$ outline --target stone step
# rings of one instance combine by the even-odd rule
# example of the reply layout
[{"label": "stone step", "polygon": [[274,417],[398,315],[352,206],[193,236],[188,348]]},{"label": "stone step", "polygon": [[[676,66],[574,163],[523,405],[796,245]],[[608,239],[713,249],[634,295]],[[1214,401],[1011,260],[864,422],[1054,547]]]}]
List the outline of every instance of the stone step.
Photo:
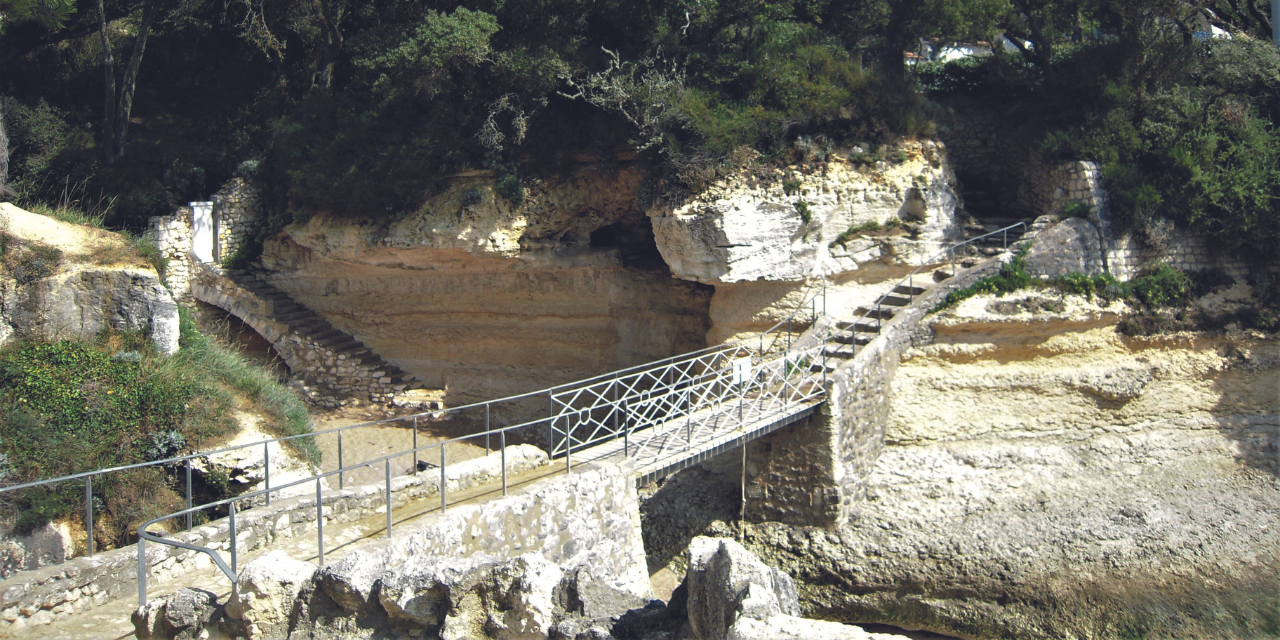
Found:
[{"label": "stone step", "polygon": [[345,353],[350,350],[353,350],[359,342],[349,334],[341,333],[341,335],[324,339],[319,341],[323,346],[337,353]]},{"label": "stone step", "polygon": [[825,371],[828,373],[834,372],[837,368],[838,364],[845,362],[842,360],[828,360],[825,364],[821,361],[810,364],[810,372],[819,373]]},{"label": "stone step", "polygon": [[892,307],[903,307],[909,305],[911,301],[910,298],[897,295],[889,294],[882,297],[875,302],[883,307],[889,306]]},{"label": "stone step", "polygon": [[855,356],[854,345],[842,344],[837,345],[829,344],[824,347],[823,352],[828,358],[851,359]]},{"label": "stone step", "polygon": [[924,293],[928,290],[919,286],[900,285],[895,286],[892,290],[893,293],[911,296],[917,296]]},{"label": "stone step", "polygon": [[846,331],[841,331],[833,335],[833,340],[837,343],[861,346],[868,344],[875,336],[875,334]]},{"label": "stone step", "polygon": [[855,311],[855,315],[863,319],[874,319],[885,320],[893,318],[896,313],[896,309],[891,307],[883,307],[878,310],[876,308],[858,307]]},{"label": "stone step", "polygon": [[321,325],[328,326],[328,322],[313,312],[308,310],[295,312],[285,315],[281,315],[275,316],[275,319],[290,325],[294,330],[303,331]]},{"label": "stone step", "polygon": [[334,328],[330,325],[329,329],[311,334],[311,339],[322,344],[324,344],[326,340],[346,335],[345,333],[338,329]]}]

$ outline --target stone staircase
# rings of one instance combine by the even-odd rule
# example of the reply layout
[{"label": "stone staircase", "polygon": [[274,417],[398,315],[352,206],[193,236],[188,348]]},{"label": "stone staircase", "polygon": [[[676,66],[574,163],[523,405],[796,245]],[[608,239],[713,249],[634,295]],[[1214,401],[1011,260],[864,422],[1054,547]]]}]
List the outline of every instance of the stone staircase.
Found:
[{"label": "stone staircase", "polygon": [[858,307],[854,314],[857,320],[837,322],[836,331],[829,337],[824,349],[827,361],[812,364],[811,369],[816,372],[822,372],[824,365],[827,372],[834,371],[846,361],[853,358],[858,347],[864,346],[878,336],[882,325],[895,316],[897,310],[910,304],[914,298],[926,292],[928,288],[899,284],[880,300],[878,307]]},{"label": "stone staircase", "polygon": [[[306,339],[332,356],[333,360],[344,363],[353,369],[369,371],[376,376],[379,383],[397,392],[414,389],[424,389],[428,387],[412,375],[386,360],[354,337],[335,327],[325,318],[266,281],[257,272],[229,269],[222,274],[263,301],[271,303],[270,319],[289,327],[291,333]],[[305,376],[305,372],[294,371],[295,375]]]}]

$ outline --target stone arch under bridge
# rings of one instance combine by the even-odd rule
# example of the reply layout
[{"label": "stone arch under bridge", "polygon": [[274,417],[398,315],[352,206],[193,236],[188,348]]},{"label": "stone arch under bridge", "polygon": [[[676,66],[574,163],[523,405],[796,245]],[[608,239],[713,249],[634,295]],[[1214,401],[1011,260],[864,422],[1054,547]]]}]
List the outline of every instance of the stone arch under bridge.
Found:
[{"label": "stone arch under bridge", "polygon": [[305,395],[310,402],[334,407],[341,397],[363,396],[374,402],[387,402],[398,393],[425,387],[410,374],[385,360],[354,337],[335,327],[319,314],[299,303],[255,274],[231,269],[224,274],[210,265],[200,263],[189,283],[191,296],[196,300],[212,305],[237,317],[268,341],[284,361],[295,378],[304,378],[311,390]]}]

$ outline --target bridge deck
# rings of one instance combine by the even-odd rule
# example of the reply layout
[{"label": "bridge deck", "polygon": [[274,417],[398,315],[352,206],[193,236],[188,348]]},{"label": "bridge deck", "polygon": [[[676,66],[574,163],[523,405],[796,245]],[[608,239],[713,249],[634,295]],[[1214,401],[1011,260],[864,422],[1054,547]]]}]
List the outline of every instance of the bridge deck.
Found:
[{"label": "bridge deck", "polygon": [[567,462],[562,458],[560,463],[567,467],[589,461],[620,461],[626,458],[632,459],[638,485],[643,485],[699,463],[724,452],[728,451],[813,415],[824,400],[819,399],[775,407],[746,407],[740,424],[736,405],[723,405],[696,412],[645,430],[613,439],[595,446],[575,451]]}]

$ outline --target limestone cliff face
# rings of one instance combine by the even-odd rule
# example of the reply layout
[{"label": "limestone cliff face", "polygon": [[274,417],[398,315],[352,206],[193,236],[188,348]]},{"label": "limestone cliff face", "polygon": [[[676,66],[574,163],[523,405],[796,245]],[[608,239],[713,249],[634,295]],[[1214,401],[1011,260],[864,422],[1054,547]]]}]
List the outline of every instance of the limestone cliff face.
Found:
[{"label": "limestone cliff face", "polygon": [[158,350],[167,355],[178,351],[178,308],[152,267],[137,257],[124,238],[109,232],[66,223],[0,203],[0,231],[7,237],[0,270],[0,345],[15,336],[30,335],[52,340],[66,338],[90,340],[105,328],[130,331],[148,331]]},{"label": "limestone cliff face", "polygon": [[1274,585],[1280,550],[1280,457],[1280,342],[1265,336],[1180,334],[1136,340],[1116,332],[1120,306],[1104,307],[1076,298],[1027,293],[1004,298],[976,297],[933,319],[931,343],[908,351],[896,373],[885,448],[868,481],[868,497],[854,523],[828,533],[767,524],[757,529],[757,544],[799,579],[807,613],[847,621],[893,621],[976,638],[1260,637],[1280,602]]},{"label": "limestone cliff face", "polygon": [[[895,163],[857,164],[836,153],[824,162],[812,165],[747,170],[717,184],[676,207],[649,209],[658,248],[675,276],[716,286],[709,340],[715,343],[741,333],[764,329],[785,316],[804,297],[800,290],[811,279],[827,276],[842,285],[828,295],[829,312],[863,303],[878,290],[862,286],[904,274],[943,246],[960,238],[962,231],[955,177],[941,144],[927,141],[904,145],[905,161]],[[847,232],[867,223],[900,225],[894,232],[853,235]]]},{"label": "limestone cliff face", "polygon": [[430,386],[447,387],[450,404],[533,390],[704,347],[710,289],[672,278],[655,251],[648,221],[634,204],[646,174],[642,168],[628,166],[605,175],[583,170],[531,186],[527,200],[518,208],[496,193],[490,176],[463,177],[412,215],[378,224],[359,224],[320,216],[291,227],[267,244],[262,262],[274,273],[271,281]]}]

